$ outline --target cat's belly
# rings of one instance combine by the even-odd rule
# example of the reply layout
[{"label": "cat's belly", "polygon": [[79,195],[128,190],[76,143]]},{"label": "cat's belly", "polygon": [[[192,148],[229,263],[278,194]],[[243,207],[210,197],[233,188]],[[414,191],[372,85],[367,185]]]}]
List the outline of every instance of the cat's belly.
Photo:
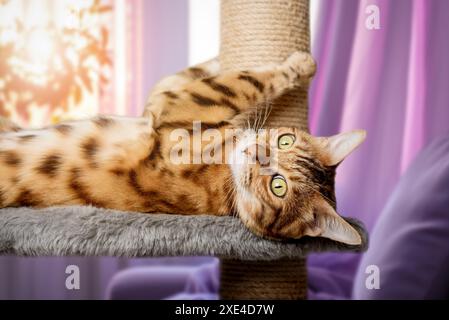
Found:
[{"label": "cat's belly", "polygon": [[224,183],[231,176],[226,165],[175,164],[169,156],[170,145],[164,145],[164,137],[153,134],[145,121],[137,119],[109,117],[99,120],[79,121],[41,130],[31,130],[0,135],[0,207],[23,206],[44,207],[70,205],[88,205],[121,210],[143,212],[158,212],[184,214],[229,214],[231,210],[227,206],[229,199],[231,181]]},{"label": "cat's belly", "polygon": [[[0,133],[0,206],[33,206],[44,207],[54,205],[77,204],[84,204],[88,203],[101,206],[110,200],[106,198],[117,189],[115,178],[121,172],[136,166],[142,158],[146,156],[152,146],[153,140],[146,120],[139,118],[107,117],[98,117],[90,120],[69,122],[40,130],[25,130],[17,132]],[[110,192],[104,193],[105,189]]]},{"label": "cat's belly", "polygon": [[11,207],[28,206],[42,208],[53,206],[80,205],[88,205],[119,210],[149,213],[163,213],[192,215],[201,214],[208,214],[225,215],[232,214],[232,181],[229,177],[229,171],[225,168],[208,165],[177,166],[175,170],[159,165],[155,168],[149,168],[143,165],[128,169],[103,170],[79,166],[74,166],[51,179],[38,179],[34,180],[23,178],[18,181],[14,181],[14,175],[0,174],[2,181],[2,207]]}]

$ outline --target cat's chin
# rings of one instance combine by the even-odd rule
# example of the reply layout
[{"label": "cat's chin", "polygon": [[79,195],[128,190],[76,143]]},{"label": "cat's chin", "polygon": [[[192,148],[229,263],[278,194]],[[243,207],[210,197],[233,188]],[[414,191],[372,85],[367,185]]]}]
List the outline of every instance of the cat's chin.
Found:
[{"label": "cat's chin", "polygon": [[237,138],[237,142],[234,149],[228,157],[227,161],[231,168],[232,173],[235,181],[239,181],[246,173],[248,165],[248,156],[245,152],[250,146],[254,141],[255,133],[247,130],[240,134]]}]

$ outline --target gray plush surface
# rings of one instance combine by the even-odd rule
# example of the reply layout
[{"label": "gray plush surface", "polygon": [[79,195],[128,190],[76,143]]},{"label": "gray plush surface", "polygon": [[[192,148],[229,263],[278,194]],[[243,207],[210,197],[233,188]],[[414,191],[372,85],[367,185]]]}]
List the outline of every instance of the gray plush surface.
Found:
[{"label": "gray plush surface", "polygon": [[0,210],[0,254],[11,254],[25,256],[106,256],[140,257],[157,256],[204,256],[208,255],[246,260],[269,260],[301,257],[309,252],[332,251],[364,251],[367,246],[367,235],[360,223],[351,219],[347,219],[361,233],[364,242],[362,246],[349,246],[321,238],[305,238],[292,242],[281,242],[262,239],[249,232],[237,218],[209,216],[183,216],[160,214],[142,214],[121,212],[90,207],[63,207],[38,210],[27,208],[8,208]]}]

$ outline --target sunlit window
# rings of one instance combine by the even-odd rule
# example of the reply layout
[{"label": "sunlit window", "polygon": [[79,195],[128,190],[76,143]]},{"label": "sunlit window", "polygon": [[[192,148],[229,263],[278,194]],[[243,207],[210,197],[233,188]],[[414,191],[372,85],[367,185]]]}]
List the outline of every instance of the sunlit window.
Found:
[{"label": "sunlit window", "polygon": [[70,118],[97,113],[102,92],[110,82],[113,59],[111,43],[111,27],[114,19],[113,10],[114,0],[0,0],[0,116],[6,116],[21,124],[35,126]]}]

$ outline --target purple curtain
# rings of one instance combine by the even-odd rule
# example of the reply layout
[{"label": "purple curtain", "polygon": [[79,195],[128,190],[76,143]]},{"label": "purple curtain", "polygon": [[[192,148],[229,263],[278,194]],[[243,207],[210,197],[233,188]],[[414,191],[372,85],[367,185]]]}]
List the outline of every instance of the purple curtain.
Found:
[{"label": "purple curtain", "polygon": [[[343,131],[359,128],[368,130],[368,138],[361,148],[347,159],[338,170],[336,186],[339,214],[359,218],[371,230],[400,176],[420,150],[437,137],[449,133],[449,0],[326,0],[321,2],[318,19],[319,25],[313,52],[318,62],[318,72],[311,89],[310,99],[311,107],[310,121],[312,133],[316,135],[330,135]],[[311,299],[330,298],[350,298],[353,278],[361,255],[351,254],[323,254],[309,256],[309,295]],[[380,16],[380,30],[370,30],[365,27],[367,5],[378,5]]]}]

